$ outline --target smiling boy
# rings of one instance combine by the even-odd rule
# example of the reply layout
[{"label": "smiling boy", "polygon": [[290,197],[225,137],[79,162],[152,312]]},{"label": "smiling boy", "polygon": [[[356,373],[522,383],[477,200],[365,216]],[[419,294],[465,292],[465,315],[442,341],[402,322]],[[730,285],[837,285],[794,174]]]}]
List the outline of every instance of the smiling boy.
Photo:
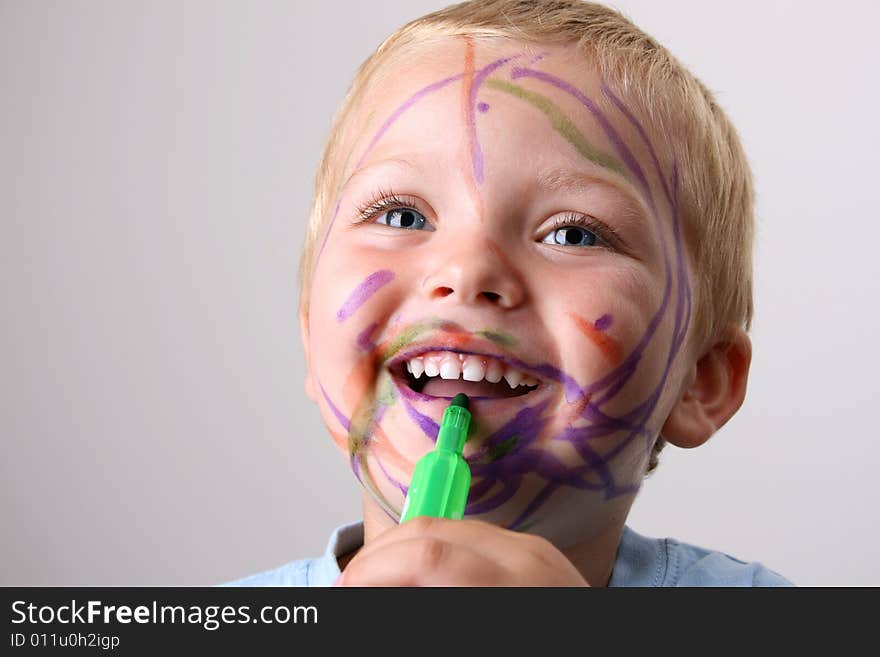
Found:
[{"label": "smiling boy", "polygon": [[[705,88],[661,47],[614,11],[579,1],[523,2],[502,0],[459,4],[413,22],[394,33],[362,67],[331,131],[318,174],[302,269],[301,324],[308,366],[306,392],[317,404],[334,441],[362,485],[364,521],[336,532],[323,559],[299,561],[237,583],[376,585],[785,585],[786,580],[762,566],[673,541],[642,538],[624,525],[635,496],[666,441],[680,447],[700,446],[738,410],[744,398],[750,358],[752,191],[748,166],[734,130]],[[469,395],[475,425],[464,450],[473,478],[464,521],[420,518],[398,525],[414,463],[433,447],[443,410],[459,391]]]}]

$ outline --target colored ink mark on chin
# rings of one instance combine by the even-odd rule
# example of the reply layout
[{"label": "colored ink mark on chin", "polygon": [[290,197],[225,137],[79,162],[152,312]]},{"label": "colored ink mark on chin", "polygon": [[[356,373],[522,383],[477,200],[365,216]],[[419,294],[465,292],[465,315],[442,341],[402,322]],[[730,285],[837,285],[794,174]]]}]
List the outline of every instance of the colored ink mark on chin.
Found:
[{"label": "colored ink mark on chin", "polygon": [[569,313],[569,315],[577,327],[603,354],[612,365],[619,363],[621,359],[621,346],[619,342],[604,332],[605,328],[610,327],[609,315],[604,315],[594,324],[574,313]]},{"label": "colored ink mark on chin", "polygon": [[480,102],[477,106],[477,108],[480,112],[484,113],[488,111],[490,109],[490,105],[484,102]]},{"label": "colored ink mark on chin", "polygon": [[382,287],[394,279],[394,272],[387,270],[379,270],[369,276],[353,290],[346,301],[340,308],[337,313],[337,321],[342,322],[346,320],[356,312],[358,308],[362,305]]},{"label": "colored ink mark on chin", "polygon": [[513,450],[516,446],[520,439],[520,435],[514,434],[500,443],[490,448],[487,456],[488,462],[493,462],[502,458]]},{"label": "colored ink mark on chin", "polygon": [[439,424],[430,417],[421,413],[416,409],[406,400],[403,401],[407,412],[410,417],[428,438],[435,442],[439,431]]}]

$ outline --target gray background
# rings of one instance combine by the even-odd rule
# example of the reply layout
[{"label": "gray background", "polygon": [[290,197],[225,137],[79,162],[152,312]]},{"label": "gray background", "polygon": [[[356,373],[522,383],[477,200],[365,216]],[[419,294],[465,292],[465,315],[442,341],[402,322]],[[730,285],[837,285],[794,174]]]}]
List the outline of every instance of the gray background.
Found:
[{"label": "gray background", "polygon": [[[358,490],[302,391],[303,363],[297,325],[296,265],[317,157],[332,116],[356,67],[388,32],[405,21],[444,4],[439,1],[325,2],[0,1],[0,386],[0,434],[3,440],[0,573],[1,585],[179,585],[219,583],[322,551],[332,527],[359,516]],[[763,562],[803,585],[879,585],[877,502],[878,432],[872,414],[878,391],[878,181],[877,3],[867,2],[664,2],[633,0],[613,3],[677,54],[719,97],[741,132],[756,174],[759,217],[754,364],[745,408],[707,446],[691,451],[668,449],[635,504],[629,523],[644,534],[673,536]]]}]

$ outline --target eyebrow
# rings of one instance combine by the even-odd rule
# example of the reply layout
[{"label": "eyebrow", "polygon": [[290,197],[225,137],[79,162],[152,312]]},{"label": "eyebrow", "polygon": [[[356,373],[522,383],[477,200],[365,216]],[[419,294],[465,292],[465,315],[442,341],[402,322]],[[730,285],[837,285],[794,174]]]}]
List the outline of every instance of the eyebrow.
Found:
[{"label": "eyebrow", "polygon": [[348,188],[352,181],[370,172],[374,169],[379,168],[386,167],[390,165],[403,169],[408,169],[414,172],[421,172],[421,168],[412,160],[405,157],[390,157],[385,159],[370,163],[355,170],[349,176],[339,189],[338,195],[341,196],[344,191]]},{"label": "eyebrow", "polygon": [[581,192],[588,188],[598,186],[611,189],[625,197],[631,210],[627,215],[641,222],[647,218],[648,209],[628,182],[621,182],[618,175],[609,176],[600,174],[566,168],[554,168],[539,173],[537,177],[537,184],[541,190],[556,192],[568,192],[572,193]]}]

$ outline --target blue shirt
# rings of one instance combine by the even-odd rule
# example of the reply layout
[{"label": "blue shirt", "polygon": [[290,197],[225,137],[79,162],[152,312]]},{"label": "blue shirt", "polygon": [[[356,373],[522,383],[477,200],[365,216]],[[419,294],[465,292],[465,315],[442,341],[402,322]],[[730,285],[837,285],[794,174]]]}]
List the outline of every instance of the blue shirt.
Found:
[{"label": "blue shirt", "polygon": [[[682,543],[671,538],[655,539],[642,536],[625,526],[620,542],[609,586],[614,587],[763,587],[792,586],[790,582],[777,573],[756,562],[747,563],[726,554]],[[332,534],[322,557],[294,561],[280,567],[228,583],[225,586],[330,586],[340,573],[337,558],[363,546],[363,522],[340,526]]]}]

